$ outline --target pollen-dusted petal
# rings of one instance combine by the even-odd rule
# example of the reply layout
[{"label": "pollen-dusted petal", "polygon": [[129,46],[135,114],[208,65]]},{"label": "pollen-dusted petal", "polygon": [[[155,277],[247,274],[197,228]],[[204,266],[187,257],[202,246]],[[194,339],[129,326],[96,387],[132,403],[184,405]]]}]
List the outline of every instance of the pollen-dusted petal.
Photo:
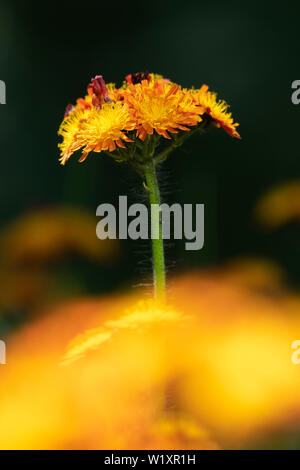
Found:
[{"label": "pollen-dusted petal", "polygon": [[117,146],[121,148],[126,148],[126,147],[122,141],[123,140],[119,139],[116,141]]},{"label": "pollen-dusted petal", "polygon": [[89,153],[89,151],[85,151],[87,152],[83,152],[81,157],[80,157],[78,161],[81,163],[81,162],[85,161]]},{"label": "pollen-dusted petal", "polygon": [[121,330],[136,330],[141,331],[156,324],[184,324],[191,319],[190,317],[176,310],[172,306],[161,305],[151,299],[147,301],[140,301],[133,307],[129,310],[125,311],[123,316],[115,320],[107,321],[101,327],[87,331],[83,334],[79,335],[72,340],[68,346],[65,354],[62,359],[61,365],[67,365],[81,358],[91,351],[97,349],[110,339]]},{"label": "pollen-dusted petal", "polygon": [[171,139],[171,138],[165,130],[158,129],[157,132],[160,136],[161,135],[167,139]]},{"label": "pollen-dusted petal", "polygon": [[63,137],[63,141],[58,145],[61,150],[61,156],[60,161],[63,166],[66,162],[75,151],[81,148],[82,145],[77,140],[77,134],[79,130],[82,125],[88,118],[91,112],[91,109],[86,109],[79,105],[78,104],[70,113],[66,115],[59,129],[58,134]]}]

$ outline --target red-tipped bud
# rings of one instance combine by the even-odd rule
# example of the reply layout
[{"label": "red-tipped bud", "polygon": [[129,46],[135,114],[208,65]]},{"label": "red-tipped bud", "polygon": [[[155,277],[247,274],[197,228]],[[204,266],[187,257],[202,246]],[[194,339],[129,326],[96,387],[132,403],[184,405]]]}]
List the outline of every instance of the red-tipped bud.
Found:
[{"label": "red-tipped bud", "polygon": [[134,85],[142,82],[143,80],[147,80],[149,83],[151,78],[149,72],[138,72],[140,73],[135,73],[127,75],[126,78],[127,82]]},{"label": "red-tipped bud", "polygon": [[68,117],[71,112],[75,109],[74,105],[70,104],[66,107],[64,117]]},{"label": "red-tipped bud", "polygon": [[90,96],[92,96],[92,104],[96,107],[101,107],[102,102],[110,102],[112,101],[110,97],[104,80],[102,76],[103,75],[99,75],[94,78],[92,78],[92,82],[88,85],[88,89],[87,90]]},{"label": "red-tipped bud", "polygon": [[76,101],[77,105],[83,107],[85,109],[90,109],[91,107],[91,106],[86,100],[82,98],[78,98]]}]

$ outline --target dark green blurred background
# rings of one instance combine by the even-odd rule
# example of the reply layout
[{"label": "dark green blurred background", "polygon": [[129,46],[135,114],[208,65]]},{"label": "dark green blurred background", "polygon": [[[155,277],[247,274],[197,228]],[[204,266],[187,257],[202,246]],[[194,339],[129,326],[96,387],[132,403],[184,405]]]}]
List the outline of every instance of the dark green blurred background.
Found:
[{"label": "dark green blurred background", "polygon": [[[101,202],[116,203],[119,195],[126,194],[135,202],[143,191],[139,181],[127,167],[116,164],[107,157],[92,155],[81,165],[73,157],[65,168],[58,164],[57,131],[67,104],[82,96],[92,76],[102,73],[107,82],[113,81],[120,84],[127,73],[147,70],[162,74],[185,86],[197,86],[206,83],[230,103],[234,117],[240,124],[241,141],[236,141],[220,130],[213,129],[201,139],[191,139],[185,147],[176,151],[165,164],[161,172],[163,199],[170,202],[205,203],[205,248],[198,252],[184,251],[184,241],[169,244],[167,252],[170,271],[217,264],[242,255],[261,256],[274,259],[287,271],[290,281],[297,285],[300,281],[300,258],[299,227],[295,223],[271,233],[263,232],[255,223],[252,212],[256,202],[267,189],[278,183],[298,178],[300,174],[299,137],[300,108],[291,103],[291,82],[299,78],[299,2],[239,2],[165,1],[153,0],[149,2],[70,2],[0,1],[0,79],[7,83],[7,104],[0,106],[1,143],[0,228],[20,215],[37,208],[63,204],[86,208],[94,213]],[[119,260],[109,267],[90,266],[83,260],[70,259],[57,275],[66,278],[78,273],[83,292],[102,292],[134,284],[142,279],[149,266],[148,246],[124,240]]]}]

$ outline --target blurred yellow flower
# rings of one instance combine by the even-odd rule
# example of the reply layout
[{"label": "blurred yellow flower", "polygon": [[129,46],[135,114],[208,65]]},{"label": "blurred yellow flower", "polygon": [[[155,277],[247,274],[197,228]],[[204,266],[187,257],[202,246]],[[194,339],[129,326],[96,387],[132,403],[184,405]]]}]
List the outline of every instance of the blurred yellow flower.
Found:
[{"label": "blurred yellow flower", "polygon": [[[291,361],[291,345],[300,330],[299,306],[300,300],[296,295],[284,294],[275,298],[246,288],[226,273],[207,272],[202,274],[187,275],[171,281],[170,296],[173,307],[166,310],[149,302],[137,304],[136,295],[86,300],[65,304],[24,328],[7,344],[7,365],[1,369],[0,410],[0,448],[119,449],[202,449],[218,447],[216,441],[224,448],[238,448],[249,447],[263,437],[271,436],[274,431],[285,433],[295,428],[296,418],[300,412],[299,386],[300,388],[300,371]],[[73,350],[75,360],[66,366],[59,365],[67,344],[76,338],[66,354]],[[98,341],[95,330],[108,335]],[[150,320],[150,310],[154,315],[154,321]],[[79,336],[83,331],[90,331],[87,335]],[[94,336],[95,344],[88,343]]]},{"label": "blurred yellow flower", "polygon": [[0,305],[6,309],[19,311],[30,308],[31,311],[41,304],[48,300],[47,291],[53,283],[53,274],[50,269],[53,262],[61,260],[69,255],[79,255],[93,261],[104,263],[111,262],[119,253],[117,240],[100,240],[96,237],[95,228],[95,217],[88,212],[78,209],[63,207],[54,207],[41,209],[25,214],[13,221],[0,232]]},{"label": "blurred yellow flower", "polygon": [[218,273],[227,280],[232,282],[245,288],[260,290],[262,292],[271,293],[282,289],[285,277],[283,271],[274,261],[267,259],[255,257],[240,257],[227,263]]},{"label": "blurred yellow flower", "polygon": [[156,324],[163,324],[167,322],[185,321],[187,317],[177,312],[173,309],[165,305],[160,305],[156,302],[152,300],[141,301],[121,318],[114,320],[106,321],[102,327],[88,331],[84,334],[80,335],[71,342],[67,351],[62,361],[62,365],[66,365],[82,357],[90,350],[97,349],[103,343],[111,339],[113,335],[121,329],[137,329],[142,332],[142,328]]},{"label": "blurred yellow flower", "polygon": [[261,224],[272,229],[280,226],[292,220],[298,220],[300,217],[300,181],[291,181],[280,185],[272,189],[265,194],[258,203],[255,209],[255,215]]},{"label": "blurred yellow flower", "polygon": [[95,217],[88,212],[72,208],[57,207],[53,208],[45,208],[26,214],[15,220],[7,227],[3,229],[0,235],[0,248],[1,260],[7,266],[23,265],[27,263],[41,263],[58,258],[68,253],[78,253],[91,259],[96,260],[100,260],[111,259],[117,252],[117,245],[114,240],[107,239],[103,241],[99,241],[95,234]]}]

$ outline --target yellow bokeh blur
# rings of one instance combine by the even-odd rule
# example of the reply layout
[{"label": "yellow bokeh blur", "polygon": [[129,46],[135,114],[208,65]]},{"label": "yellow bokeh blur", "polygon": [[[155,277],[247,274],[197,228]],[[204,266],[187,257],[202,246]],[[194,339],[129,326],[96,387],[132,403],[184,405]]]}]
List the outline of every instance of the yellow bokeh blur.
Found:
[{"label": "yellow bokeh blur", "polygon": [[[16,334],[7,345],[7,365],[1,366],[0,415],[0,446],[4,449],[165,449],[207,449],[248,447],[260,437],[293,430],[300,411],[300,369],[291,360],[291,344],[300,335],[299,298],[283,290],[279,295],[262,293],[250,284],[248,288],[235,281],[227,269],[217,274],[213,272],[193,273],[170,280],[169,304],[166,308],[150,301],[140,301],[140,294],[79,300],[63,304],[48,312]],[[268,282],[265,275],[262,283]]]}]

